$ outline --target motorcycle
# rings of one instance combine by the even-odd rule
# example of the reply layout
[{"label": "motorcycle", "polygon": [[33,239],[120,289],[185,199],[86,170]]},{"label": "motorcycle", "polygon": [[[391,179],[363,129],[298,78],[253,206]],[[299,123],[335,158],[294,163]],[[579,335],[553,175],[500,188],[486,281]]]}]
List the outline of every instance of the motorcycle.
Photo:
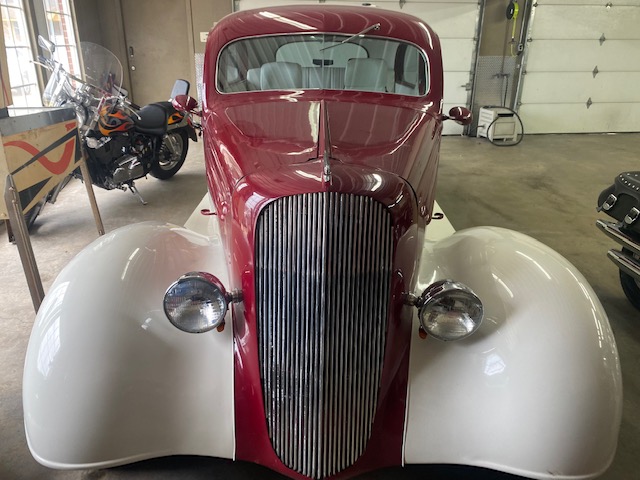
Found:
[{"label": "motorcycle", "polygon": [[620,250],[610,249],[607,255],[619,269],[620,282],[626,297],[635,308],[640,310],[640,172],[623,172],[616,177],[613,184],[601,192],[598,198],[598,204],[597,211],[605,213],[616,220],[615,222],[598,219],[595,225],[608,236],[622,246]]},{"label": "motorcycle", "polygon": [[[87,42],[81,43],[84,78],[79,78],[65,70],[64,66],[54,58],[55,46],[40,35],[37,42],[49,55],[48,59],[39,55],[37,63],[52,72],[43,94],[43,104],[48,107],[70,106],[75,110],[80,136],[92,182],[95,186],[108,190],[116,189],[129,190],[144,204],[146,203],[135,186],[135,180],[150,175],[162,180],[170,179],[180,170],[186,158],[189,139],[196,141],[200,127],[189,112],[177,110],[170,101],[157,102],[141,107],[127,99],[127,91],[122,88],[123,71],[121,63],[113,53],[102,46]],[[190,84],[185,80],[177,80],[170,97],[188,94]]]}]

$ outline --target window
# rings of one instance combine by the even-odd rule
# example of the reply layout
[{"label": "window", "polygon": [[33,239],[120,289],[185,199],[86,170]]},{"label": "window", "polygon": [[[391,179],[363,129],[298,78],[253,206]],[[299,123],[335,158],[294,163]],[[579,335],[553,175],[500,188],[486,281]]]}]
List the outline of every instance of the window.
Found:
[{"label": "window", "polygon": [[21,0],[0,0],[0,13],[2,17],[5,43],[6,49],[13,105],[19,107],[37,107],[42,105],[35,67],[31,60],[35,57],[31,46],[24,8]]},{"label": "window", "polygon": [[76,39],[69,0],[43,0],[47,27],[49,40],[56,45],[55,58],[68,68],[68,71],[75,75],[80,76],[81,72]]},{"label": "window", "polygon": [[216,85],[221,93],[230,93],[263,90],[322,89],[378,92],[417,96],[425,95],[428,90],[428,69],[424,54],[414,45],[388,38],[326,34],[311,34],[307,35],[277,35],[244,39],[233,42],[224,47],[219,58]]}]

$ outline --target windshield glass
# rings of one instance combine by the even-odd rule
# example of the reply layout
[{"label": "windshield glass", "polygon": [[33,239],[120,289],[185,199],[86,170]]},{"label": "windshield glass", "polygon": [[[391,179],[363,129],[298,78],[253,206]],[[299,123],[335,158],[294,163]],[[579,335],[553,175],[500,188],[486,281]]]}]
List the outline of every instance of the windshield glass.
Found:
[{"label": "windshield glass", "polygon": [[428,68],[424,55],[413,45],[395,40],[370,36],[355,36],[327,34],[307,35],[279,35],[244,39],[232,42],[224,47],[219,58],[217,72],[217,89],[222,93],[232,93],[261,90],[322,89],[369,91],[418,96],[424,95],[428,90]]},{"label": "windshield glass", "polygon": [[98,88],[111,95],[118,95],[122,84],[123,72],[122,65],[116,56],[109,50],[99,45],[88,42],[81,42],[82,59],[84,68],[85,81],[93,86]]}]

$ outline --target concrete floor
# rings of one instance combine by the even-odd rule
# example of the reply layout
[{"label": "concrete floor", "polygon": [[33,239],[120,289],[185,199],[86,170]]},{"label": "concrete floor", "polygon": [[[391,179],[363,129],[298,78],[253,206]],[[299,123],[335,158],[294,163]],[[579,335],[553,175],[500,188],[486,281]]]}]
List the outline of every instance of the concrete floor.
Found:
[{"label": "concrete floor", "polygon": [[[623,418],[617,454],[611,467],[601,478],[606,480],[639,478],[640,438],[640,377],[636,370],[640,357],[640,315],[626,300],[619,285],[617,270],[606,257],[606,251],[614,244],[595,228],[597,194],[608,185],[619,171],[638,169],[640,134],[529,136],[516,148],[499,148],[476,138],[448,137],[443,140],[438,192],[438,201],[456,229],[480,225],[494,225],[521,231],[551,246],[575,264],[591,283],[606,308],[616,337],[622,365],[625,398]],[[0,323],[0,479],[143,479],[282,478],[267,469],[250,464],[198,457],[179,457],[141,462],[134,465],[99,471],[53,471],[41,466],[32,459],[24,438],[21,396],[22,367],[34,313],[16,247],[8,243],[3,225],[0,229],[0,269],[2,276]],[[141,193],[150,204],[142,206],[130,193],[95,191],[107,231],[135,222],[153,219],[183,224],[206,191],[201,143],[193,145],[184,168],[176,177],[165,183],[152,178],[137,183]],[[32,232],[32,242],[46,291],[62,267],[81,249],[98,237],[82,184],[74,180],[62,193],[56,204],[47,206]],[[364,478],[516,478],[474,469],[445,467],[392,469],[368,475]]]}]

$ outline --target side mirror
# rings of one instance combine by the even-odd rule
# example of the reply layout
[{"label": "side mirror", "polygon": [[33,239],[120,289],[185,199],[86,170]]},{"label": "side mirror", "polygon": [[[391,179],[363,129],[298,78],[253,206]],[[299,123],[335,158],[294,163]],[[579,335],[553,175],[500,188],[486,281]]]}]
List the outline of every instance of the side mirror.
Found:
[{"label": "side mirror", "polygon": [[447,120],[449,119],[453,120],[457,123],[465,126],[471,124],[472,120],[472,113],[467,108],[463,107],[454,107],[449,110],[448,116],[443,116],[443,120]]},{"label": "side mirror", "polygon": [[46,50],[51,54],[53,54],[55,50],[55,44],[46,39],[41,35],[39,35],[38,38],[38,42],[39,46]]},{"label": "side mirror", "polygon": [[187,95],[177,95],[172,101],[173,107],[177,110],[194,114],[200,114],[196,110],[198,106],[198,102],[192,97]]},{"label": "side mirror", "polygon": [[175,81],[171,94],[170,98],[174,98],[180,95],[188,95],[190,87],[190,83],[186,80],[182,79],[179,79]]}]

